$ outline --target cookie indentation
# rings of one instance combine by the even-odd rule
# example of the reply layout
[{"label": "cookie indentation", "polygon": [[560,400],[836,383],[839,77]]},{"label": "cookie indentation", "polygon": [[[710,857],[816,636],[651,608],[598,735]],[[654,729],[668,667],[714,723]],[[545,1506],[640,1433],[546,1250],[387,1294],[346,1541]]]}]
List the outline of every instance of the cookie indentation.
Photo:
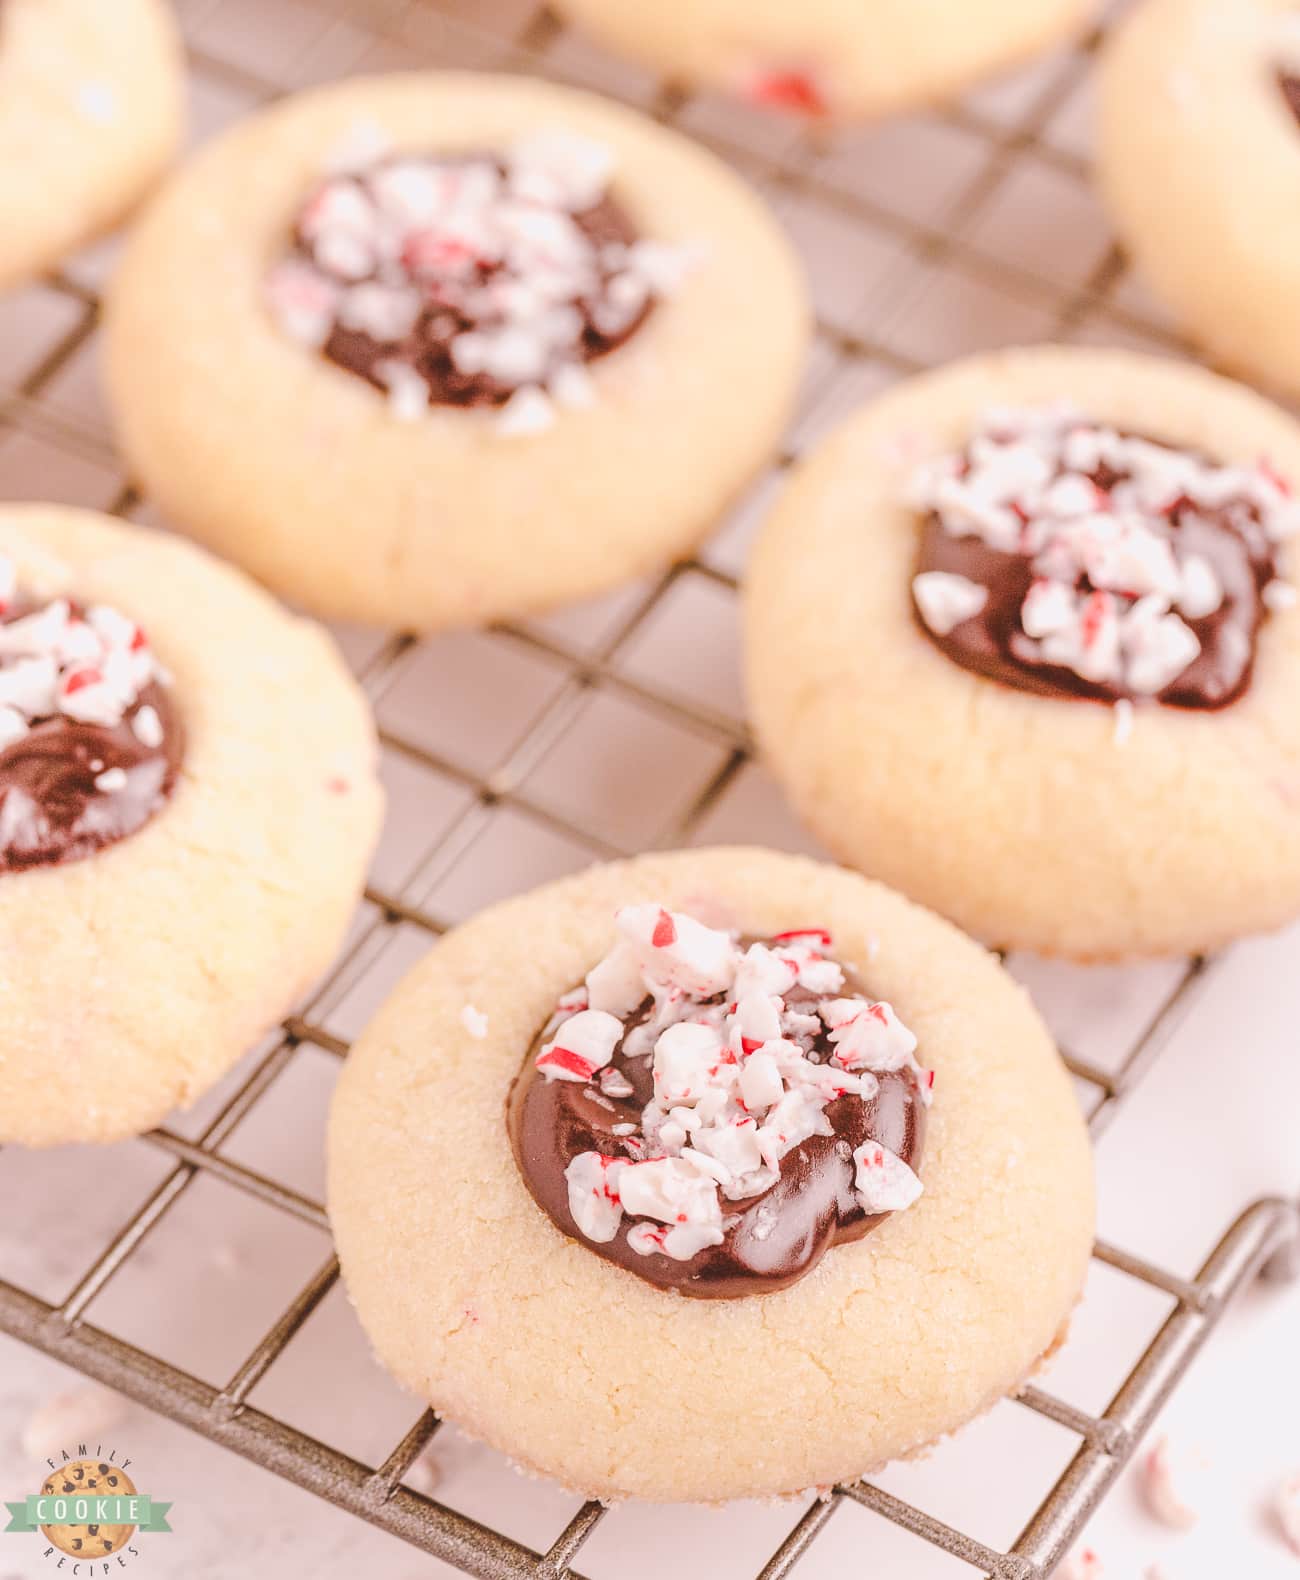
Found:
[{"label": "cookie indentation", "polygon": [[612,193],[613,153],[602,144],[551,132],[524,139],[505,154],[397,154],[323,180],[295,219],[290,254],[275,267],[267,283],[271,311],[284,331],[385,392],[396,415],[413,420],[431,406],[505,406],[517,432],[546,426],[553,402],[579,407],[595,399],[585,365],[623,345],[679,282],[686,262],[681,250],[639,237],[632,218]]},{"label": "cookie indentation", "polygon": [[533,1196],[564,1233],[654,1284],[693,1296],[730,1298],[783,1288],[802,1277],[832,1244],[858,1238],[921,1195],[919,1167],[931,1080],[915,1060],[916,1039],[886,1003],[874,1003],[833,955],[827,933],[803,930],[762,941],[743,940],[653,904],[625,907],[617,916],[618,942],[579,987],[561,999],[512,1089],[508,1119],[516,1160]]},{"label": "cookie indentation", "polygon": [[920,623],[945,654],[960,665],[1011,687],[1053,697],[1135,702],[1149,700],[1180,708],[1219,709],[1239,699],[1250,683],[1259,628],[1270,610],[1294,603],[1295,589],[1282,573],[1282,547],[1300,525],[1300,513],[1287,485],[1264,460],[1256,466],[1222,465],[1186,450],[1100,425],[1064,406],[1036,410],[987,412],[966,448],[928,462],[913,479],[913,501],[925,514],[912,597]]},{"label": "cookie indentation", "polygon": [[162,807],[175,786],[183,750],[183,731],[164,673],[143,630],[125,614],[104,604],[83,605],[65,597],[40,604],[20,592],[12,562],[0,557],[0,873],[82,859],[139,830]]}]

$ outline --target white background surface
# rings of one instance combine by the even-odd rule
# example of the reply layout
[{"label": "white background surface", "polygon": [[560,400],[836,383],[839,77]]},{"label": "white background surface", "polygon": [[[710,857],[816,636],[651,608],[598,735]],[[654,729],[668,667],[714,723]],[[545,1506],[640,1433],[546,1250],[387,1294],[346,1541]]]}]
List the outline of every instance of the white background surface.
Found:
[{"label": "white background surface", "polygon": [[[451,636],[422,643],[380,674],[371,667],[380,639],[344,632],[350,656],[370,675],[382,725],[426,755],[392,747],[384,763],[394,809],[374,882],[452,923],[492,898],[584,864],[596,843],[631,848],[669,837],[685,817],[692,841],[743,839],[809,849],[762,770],[730,756],[742,716],[731,583],[772,485],[764,480],[701,557],[652,598],[640,587],[516,632]],[[685,103],[678,124],[714,143],[765,189],[806,252],[822,325],[791,450],[803,449],[840,413],[910,369],[986,345],[1051,336],[1177,352],[1182,349],[1116,254],[1086,182],[1088,58],[1069,52],[977,94],[963,107],[808,144],[789,123],[699,97]],[[1153,1071],[1125,1104],[1099,1146],[1102,1236],[1188,1275],[1251,1198],[1298,1189],[1300,931],[1241,945],[1211,965],[1180,1002]],[[1300,1577],[1266,1512],[1275,1483],[1300,1467],[1300,1289],[1258,1288],[1224,1323],[1162,1419],[1178,1447],[1203,1449],[1215,1469],[1191,1486],[1202,1516],[1194,1533],[1176,1536],[1150,1521],[1127,1477],[1088,1533],[1110,1580],[1143,1580],[1157,1562],[1168,1579]],[[652,105],[657,85],[569,36],[535,28],[525,0],[189,0],[180,7],[193,53],[195,137],[209,134],[273,92],[350,72],[425,64],[532,66]],[[89,1309],[88,1319],[220,1386],[329,1252],[325,1236],[205,1177],[191,1187]],[[362,1569],[397,1580],[450,1570],[148,1412],[130,1406],[109,1434],[134,1460],[147,1491],[175,1501],[174,1536],[147,1538],[140,1574],[351,1577]],[[0,498],[51,497],[153,517],[127,489],[95,384],[94,294],[114,257],[108,243],[50,281],[0,301]],[[0,1276],[57,1302],[170,1168],[159,1149],[138,1141],[107,1150],[0,1156]],[[1010,1403],[918,1465],[890,1470],[880,1483],[996,1547],[1009,1544],[1074,1449],[1076,1438]],[[362,1336],[336,1287],[253,1394],[252,1403],[366,1462],[379,1463],[419,1412],[370,1362]],[[758,1571],[798,1511],[744,1506],[721,1511],[619,1508],[600,1526],[579,1560],[590,1577],[742,1580]],[[1181,966],[1093,972],[1017,960],[1059,1035],[1080,1055],[1114,1067],[1180,978]],[[337,1064],[306,1044],[224,1148],[227,1155],[319,1200],[322,1123]],[[1098,1265],[1070,1344],[1045,1382],[1073,1404],[1099,1411],[1170,1307],[1164,1298]],[[574,1513],[575,1501],[446,1430],[430,1452],[439,1499],[528,1543],[544,1548]],[[799,1576],[916,1580],[973,1573],[866,1511],[844,1504],[801,1566]],[[11,1340],[0,1338],[0,1497],[21,1498],[40,1476],[21,1440],[35,1410],[80,1381]],[[335,1035],[350,1037],[428,937],[411,926],[379,926],[311,1012]],[[49,1572],[31,1538],[0,1537],[0,1580]],[[192,1137],[221,1101],[217,1093],[174,1128]],[[572,678],[595,655],[596,685],[576,690]],[[489,777],[504,799],[483,806],[473,788]],[[522,37],[546,47],[537,59],[512,47]]]}]

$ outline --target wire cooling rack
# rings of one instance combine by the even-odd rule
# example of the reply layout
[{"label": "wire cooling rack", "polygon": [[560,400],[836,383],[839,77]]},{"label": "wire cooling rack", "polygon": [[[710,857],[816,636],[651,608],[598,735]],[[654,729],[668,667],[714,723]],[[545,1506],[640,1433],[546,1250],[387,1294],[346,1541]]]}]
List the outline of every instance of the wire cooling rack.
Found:
[{"label": "wire cooling rack", "polygon": [[[957,107],[863,132],[823,136],[793,123],[654,82],[632,66],[604,60],[532,0],[181,0],[200,133],[278,94],[349,72],[438,63],[536,71],[614,93],[713,145],[769,196],[805,252],[818,308],[818,340],[790,446],[701,556],[601,604],[549,620],[501,628],[457,646],[453,663],[502,669],[501,688],[513,694],[507,717],[473,719],[455,744],[433,713],[454,712],[466,670],[447,671],[447,648],[403,638],[340,633],[361,680],[377,706],[387,767],[408,831],[386,841],[344,959],[307,1005],[246,1063],[198,1129],[162,1128],[144,1140],[167,1157],[169,1170],[58,1300],[0,1282],[0,1329],[474,1576],[582,1580],[574,1563],[606,1511],[583,1503],[542,1552],[401,1484],[441,1424],[426,1410],[379,1464],[364,1463],[249,1402],[338,1280],[332,1256],[302,1286],[221,1387],[90,1320],[89,1308],[143,1251],[156,1229],[200,1178],[222,1181],[279,1214],[328,1232],[324,1210],[311,1196],[230,1155],[240,1129],[307,1046],[343,1058],[347,1041],[328,1012],[399,932],[430,942],[469,902],[457,899],[457,873],[495,868],[491,852],[504,818],[530,830],[523,858],[503,861],[502,891],[591,859],[712,838],[770,795],[751,756],[727,639],[747,536],[779,473],[835,417],[893,378],[985,344],[1050,337],[1186,351],[1128,277],[1086,186],[1086,92],[1095,36]],[[1121,1277],[1166,1297],[1172,1309],[1107,1404],[1096,1414],[1034,1385],[1018,1404],[1071,1434],[1077,1446],[1061,1474],[1047,1474],[1034,1514],[1007,1550],[997,1549],[869,1482],[836,1488],[795,1515],[759,1580],[818,1571],[817,1537],[845,1503],[859,1503],[955,1559],[998,1580],[1040,1580],[1060,1561],[1231,1301],[1266,1266],[1276,1277],[1300,1273],[1300,1213],[1283,1199],[1253,1203],[1188,1279],[1100,1242],[1095,1258]],[[0,492],[6,497],[57,497],[150,519],[149,506],[122,477],[93,381],[99,287],[113,246],[98,247],[61,273],[0,305]],[[1102,1059],[1067,1055],[1095,1134],[1113,1117],[1160,1051],[1208,963],[1194,960],[1168,977],[1142,1022]],[[669,611],[706,614],[684,648],[667,636]],[[650,803],[639,784],[646,757],[672,771]],[[426,835],[417,809],[442,809]]]}]

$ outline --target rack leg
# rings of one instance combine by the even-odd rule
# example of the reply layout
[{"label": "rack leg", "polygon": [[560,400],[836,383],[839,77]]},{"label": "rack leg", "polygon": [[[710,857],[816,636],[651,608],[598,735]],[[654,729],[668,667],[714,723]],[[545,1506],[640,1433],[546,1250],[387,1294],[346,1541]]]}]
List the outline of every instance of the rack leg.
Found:
[{"label": "rack leg", "polygon": [[1300,1208],[1297,1217],[1290,1234],[1264,1265],[1262,1276],[1269,1281],[1277,1283],[1291,1283],[1300,1280]]}]

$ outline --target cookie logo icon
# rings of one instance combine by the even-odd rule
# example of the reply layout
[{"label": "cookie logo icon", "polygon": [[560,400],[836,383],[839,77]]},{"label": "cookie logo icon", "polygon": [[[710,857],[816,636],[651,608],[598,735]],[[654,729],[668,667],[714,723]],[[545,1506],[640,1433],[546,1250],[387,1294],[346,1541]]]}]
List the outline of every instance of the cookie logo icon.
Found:
[{"label": "cookie logo icon", "polygon": [[[137,1489],[127,1474],[107,1461],[80,1459],[52,1474],[42,1485],[41,1494],[50,1499],[58,1495],[69,1498],[121,1495],[125,1497],[135,1497]],[[41,1525],[41,1532],[62,1553],[82,1558],[101,1558],[124,1551],[135,1529],[134,1524],[102,1524],[88,1521],[85,1525]]]},{"label": "cookie logo icon", "polygon": [[41,1558],[79,1577],[113,1575],[141,1557],[140,1534],[171,1532],[167,1517],[172,1505],[141,1492],[129,1470],[131,1459],[109,1444],[81,1442],[46,1459],[40,1489],[22,1500],[4,1503],[10,1517],[3,1532],[36,1534],[44,1540]]}]

